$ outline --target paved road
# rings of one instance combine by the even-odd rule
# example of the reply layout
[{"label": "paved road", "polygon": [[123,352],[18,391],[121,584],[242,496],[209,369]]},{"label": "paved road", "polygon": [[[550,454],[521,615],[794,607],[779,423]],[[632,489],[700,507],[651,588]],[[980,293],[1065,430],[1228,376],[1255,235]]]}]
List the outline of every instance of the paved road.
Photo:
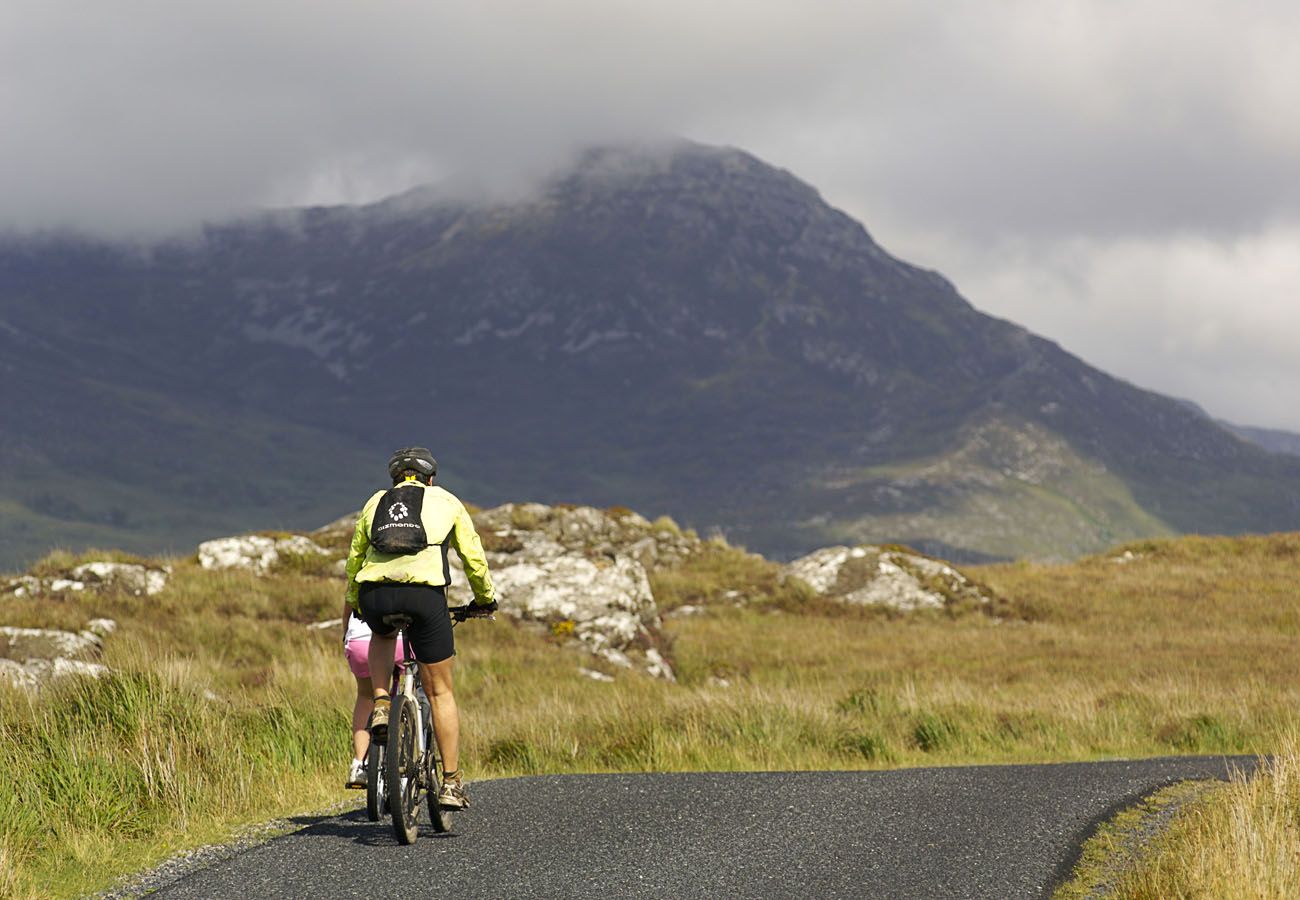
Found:
[{"label": "paved road", "polygon": [[304,823],[303,829],[186,876],[153,895],[162,898],[452,897],[461,898],[769,898],[804,897],[957,898],[1027,898],[1044,896],[1071,868],[1080,845],[1098,822],[1160,786],[1186,778],[1222,778],[1231,766],[1251,768],[1253,759],[1163,758],[1083,764],[939,768],[860,773],[721,773],[530,777],[471,785],[472,810],[457,816],[454,834],[439,837],[425,826],[413,847],[398,846],[388,823],[368,823],[362,812]]}]

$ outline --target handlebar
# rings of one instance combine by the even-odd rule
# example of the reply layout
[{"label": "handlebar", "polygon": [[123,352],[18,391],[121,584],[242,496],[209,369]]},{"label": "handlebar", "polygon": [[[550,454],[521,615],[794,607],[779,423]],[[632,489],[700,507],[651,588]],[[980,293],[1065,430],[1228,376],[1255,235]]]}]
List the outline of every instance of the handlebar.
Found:
[{"label": "handlebar", "polygon": [[462,622],[468,619],[495,619],[494,611],[484,610],[472,602],[461,606],[449,607],[448,611],[454,623]]}]

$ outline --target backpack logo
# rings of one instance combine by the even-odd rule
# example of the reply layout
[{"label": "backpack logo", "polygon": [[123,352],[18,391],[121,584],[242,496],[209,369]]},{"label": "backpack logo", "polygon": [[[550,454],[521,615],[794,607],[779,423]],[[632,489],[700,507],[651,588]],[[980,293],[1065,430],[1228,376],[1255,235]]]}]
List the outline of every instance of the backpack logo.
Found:
[{"label": "backpack logo", "polygon": [[387,491],[376,506],[370,533],[371,545],[380,552],[387,554],[404,554],[420,552],[430,544],[422,522],[422,507],[424,496],[424,488],[414,484],[402,484]]}]

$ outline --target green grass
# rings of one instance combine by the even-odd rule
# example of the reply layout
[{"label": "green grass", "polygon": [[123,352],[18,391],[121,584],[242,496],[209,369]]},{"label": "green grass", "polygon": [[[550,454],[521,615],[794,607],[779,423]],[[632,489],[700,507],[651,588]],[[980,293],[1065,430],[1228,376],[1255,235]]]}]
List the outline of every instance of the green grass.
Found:
[{"label": "green grass", "polygon": [[[997,611],[897,615],[833,605],[779,579],[775,565],[716,541],[679,569],[652,573],[663,606],[704,605],[706,613],[666,619],[666,638],[679,681],[673,684],[622,672],[613,684],[594,683],[577,672],[593,660],[506,619],[458,628],[457,696],[463,713],[463,754],[471,779],[535,773],[691,770],[863,769],[917,765],[1074,760],[1181,753],[1267,753],[1293,728],[1300,703],[1300,663],[1292,651],[1300,625],[1300,599],[1294,590],[1300,535],[1233,539],[1185,538],[1128,545],[1134,560],[1117,564],[1110,554],[1067,565],[1010,564],[971,572],[1000,595]],[[103,681],[61,683],[35,704],[21,692],[0,689],[0,894],[20,897],[81,895],[188,846],[222,838],[247,823],[328,806],[342,797],[353,689],[335,631],[309,631],[304,624],[337,616],[342,584],[300,559],[267,577],[202,571],[191,560],[177,560],[167,591],[155,597],[73,594],[36,601],[0,597],[0,620],[77,629],[95,615],[119,620],[104,660],[116,673]],[[65,555],[40,564],[51,571],[77,560]]]},{"label": "green grass", "polygon": [[934,456],[902,464],[882,465],[840,474],[832,487],[842,491],[862,491],[868,486],[904,483],[909,497],[926,496],[925,506],[893,512],[869,503],[870,515],[842,517],[826,526],[827,543],[937,540],[996,558],[1068,559],[1140,537],[1172,535],[1174,530],[1141,507],[1126,484],[1113,473],[1077,454],[1064,440],[1036,425],[991,421],[965,435],[965,442]]}]

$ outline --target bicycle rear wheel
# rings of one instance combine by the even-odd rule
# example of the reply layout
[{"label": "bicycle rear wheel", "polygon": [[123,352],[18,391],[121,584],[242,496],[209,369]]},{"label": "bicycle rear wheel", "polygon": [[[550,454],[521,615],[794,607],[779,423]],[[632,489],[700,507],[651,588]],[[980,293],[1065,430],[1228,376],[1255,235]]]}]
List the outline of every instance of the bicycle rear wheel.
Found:
[{"label": "bicycle rear wheel", "polygon": [[415,841],[418,831],[417,823],[421,788],[421,764],[417,733],[419,717],[413,702],[407,697],[398,694],[393,700],[390,716],[386,756],[386,787],[394,831],[400,843],[408,845]]},{"label": "bicycle rear wheel", "polygon": [[431,824],[435,833],[449,833],[452,828],[452,813],[439,805],[439,801],[443,772],[440,756],[436,751],[434,736],[430,731],[426,731],[427,761],[426,781],[428,786],[427,803]]},{"label": "bicycle rear wheel", "polygon": [[385,744],[372,739],[367,757],[367,779],[366,808],[369,821],[378,821],[387,810],[387,796],[384,788],[386,783]]}]

